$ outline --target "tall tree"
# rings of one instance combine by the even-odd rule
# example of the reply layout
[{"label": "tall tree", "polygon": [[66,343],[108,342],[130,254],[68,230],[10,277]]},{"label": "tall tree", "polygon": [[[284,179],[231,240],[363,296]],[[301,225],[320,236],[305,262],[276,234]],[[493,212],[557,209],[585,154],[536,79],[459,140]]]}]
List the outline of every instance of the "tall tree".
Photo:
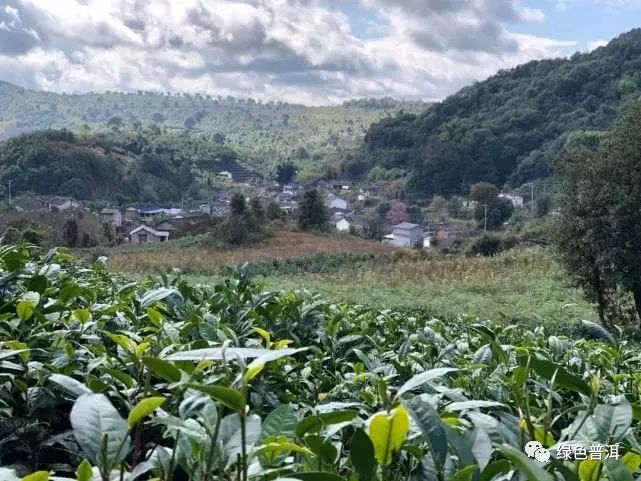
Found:
[{"label": "tall tree", "polygon": [[470,196],[470,200],[478,202],[480,204],[490,204],[497,198],[498,194],[498,188],[493,184],[485,182],[480,182],[475,184],[471,187]]},{"label": "tall tree", "polygon": [[391,203],[391,207],[387,213],[386,217],[389,223],[393,225],[399,224],[407,221],[409,217],[406,204],[402,202],[395,201]]},{"label": "tall tree", "polygon": [[329,215],[329,211],[320,192],[316,189],[312,189],[305,192],[298,206],[298,226],[304,230],[324,230],[328,228]]},{"label": "tall tree", "polygon": [[560,181],[559,214],[555,220],[555,241],[560,260],[576,286],[582,289],[588,299],[596,303],[601,324],[608,325],[607,313],[609,302],[609,294],[614,289],[616,282],[607,258],[607,253],[610,248],[608,238],[608,207],[602,198],[601,191],[597,180],[600,174],[599,156],[594,152],[583,147],[558,159],[555,163],[555,170]]},{"label": "tall tree", "polygon": [[641,320],[641,188],[641,115],[641,101],[636,101],[630,107],[609,138],[600,145],[599,152],[600,161],[596,163],[600,174],[596,180],[600,188],[594,188],[594,192],[585,192],[585,195],[599,195],[601,201],[606,203],[608,210],[609,230],[608,234],[611,240],[611,247],[607,250],[609,259],[617,274],[618,280],[624,288],[628,289],[633,295],[636,310]]}]

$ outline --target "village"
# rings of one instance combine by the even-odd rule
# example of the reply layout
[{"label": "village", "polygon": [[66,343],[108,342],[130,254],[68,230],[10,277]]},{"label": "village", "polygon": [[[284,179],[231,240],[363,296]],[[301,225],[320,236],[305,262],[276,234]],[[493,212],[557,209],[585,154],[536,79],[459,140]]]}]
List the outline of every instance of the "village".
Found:
[{"label": "village", "polygon": [[[232,196],[239,192],[248,200],[258,198],[268,212],[270,219],[293,223],[303,193],[311,187],[294,182],[282,184],[242,172],[236,179],[231,171],[221,171],[217,175],[226,181],[224,188],[205,200],[183,200],[178,203],[135,203],[116,205],[105,202],[87,202],[64,196],[40,196],[16,199],[6,206],[5,214],[11,212],[37,226],[39,219],[56,218],[60,220],[55,228],[63,228],[79,220],[101,226],[102,234],[84,241],[66,242],[75,246],[89,246],[107,243],[111,245],[134,245],[158,243],[209,232],[230,213]],[[487,219],[481,220],[474,215],[481,207],[477,201],[459,197],[447,200],[436,196],[429,204],[408,206],[402,201],[394,198],[399,196],[392,182],[384,181],[355,183],[348,179],[319,180],[313,187],[319,191],[325,202],[328,215],[326,230],[345,235],[354,235],[402,248],[448,249],[455,243],[478,236],[487,229]],[[527,210],[523,195],[499,193],[498,198],[505,200],[517,211]],[[11,215],[5,216],[3,229],[18,223]]]}]

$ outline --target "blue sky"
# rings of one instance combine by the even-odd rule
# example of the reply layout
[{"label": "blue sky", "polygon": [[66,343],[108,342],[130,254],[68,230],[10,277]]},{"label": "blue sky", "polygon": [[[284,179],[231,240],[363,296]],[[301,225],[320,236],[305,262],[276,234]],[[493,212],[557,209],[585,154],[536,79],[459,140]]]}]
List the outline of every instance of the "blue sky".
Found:
[{"label": "blue sky", "polygon": [[71,92],[115,90],[128,91],[143,90],[199,93],[313,104],[334,104],[350,98],[387,96],[410,99],[439,100],[474,81],[484,79],[498,71],[532,60],[570,55],[576,51],[586,51],[641,24],[641,0],[179,0],[0,0],[0,79],[29,88]]},{"label": "blue sky", "polygon": [[521,22],[509,25],[515,31],[540,36],[570,40],[576,40],[583,49],[595,41],[603,40],[607,41],[634,28],[641,27],[641,1],[622,1],[600,2],[593,0],[570,0],[563,2],[551,0],[541,0],[522,2],[527,6],[539,9],[545,14],[544,22]]}]

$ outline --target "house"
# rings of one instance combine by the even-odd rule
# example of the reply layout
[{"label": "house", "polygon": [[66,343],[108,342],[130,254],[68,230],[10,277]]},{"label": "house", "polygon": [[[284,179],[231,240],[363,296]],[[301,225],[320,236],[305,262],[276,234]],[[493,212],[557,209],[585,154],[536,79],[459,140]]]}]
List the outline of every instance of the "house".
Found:
[{"label": "house", "polygon": [[329,206],[331,210],[346,210],[347,208],[347,201],[343,199],[332,194],[331,193],[328,197],[329,201]]},{"label": "house", "polygon": [[168,240],[170,233],[166,231],[160,231],[145,225],[142,225],[137,228],[129,232],[129,240],[130,244],[142,244],[163,242]]},{"label": "house", "polygon": [[226,177],[227,179],[231,181],[233,179],[233,175],[231,172],[227,171],[222,171],[217,174],[217,175],[222,177]]},{"label": "house", "polygon": [[352,186],[352,182],[348,180],[347,180],[337,179],[339,180],[334,180],[332,183],[332,188],[336,190],[341,190],[346,191],[350,190]]},{"label": "house", "polygon": [[424,241],[424,231],[421,225],[404,222],[403,223],[393,226],[393,239],[392,244],[397,247],[423,247]]},{"label": "house", "polygon": [[37,201],[24,201],[22,202],[18,202],[13,204],[14,209],[19,212],[45,212],[46,209],[41,202]]},{"label": "house", "polygon": [[71,197],[49,196],[47,197],[41,197],[37,199],[44,207],[46,211],[53,212],[58,212],[65,211],[71,209],[76,209],[80,207],[80,203]]},{"label": "house", "polygon": [[425,238],[424,247],[431,247],[437,245],[440,247],[450,247],[456,239],[466,238],[471,236],[474,232],[473,228],[466,224],[450,224],[442,223],[429,226],[428,230],[425,234]]},{"label": "house", "polygon": [[285,184],[287,185],[283,185],[282,192],[285,195],[290,196],[295,195],[296,191],[296,187],[290,184]]},{"label": "house", "polygon": [[514,207],[517,208],[523,208],[524,206],[524,198],[521,196],[514,195],[510,194],[505,194],[501,193],[500,195],[499,193],[499,198],[504,198],[511,201]]},{"label": "house", "polygon": [[100,211],[99,217],[102,223],[108,223],[118,227],[122,226],[123,220],[122,212],[118,209],[112,208],[105,208]]},{"label": "house", "polygon": [[349,231],[351,226],[350,222],[347,219],[343,218],[336,222],[336,229],[341,232],[347,232]]},{"label": "house", "polygon": [[137,208],[133,207],[129,207],[125,209],[124,214],[124,219],[127,221],[133,221],[138,220],[139,216],[139,212]]}]

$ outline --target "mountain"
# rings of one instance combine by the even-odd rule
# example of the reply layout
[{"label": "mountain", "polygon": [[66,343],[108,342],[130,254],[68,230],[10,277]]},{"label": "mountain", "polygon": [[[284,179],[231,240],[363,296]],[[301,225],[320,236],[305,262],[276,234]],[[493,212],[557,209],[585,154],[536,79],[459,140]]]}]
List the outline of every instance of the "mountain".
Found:
[{"label": "mountain", "polygon": [[222,170],[233,171],[237,174],[247,172],[235,151],[207,139],[191,135],[176,133],[163,134],[157,128],[115,132],[108,130],[98,133],[75,133],[65,130],[45,130],[14,137],[0,144],[0,194],[7,195],[6,188],[10,183],[14,196],[32,194],[70,196],[83,200],[105,200],[115,202],[165,202],[191,198],[196,199],[209,198],[224,181],[216,174]]},{"label": "mountain", "polygon": [[406,173],[406,193],[417,196],[446,195],[469,192],[469,185],[479,181],[488,181],[500,186],[507,182],[513,186],[551,175],[550,161],[563,147],[566,138],[577,130],[608,130],[621,114],[629,100],[638,98],[641,91],[641,29],[636,29],[589,53],[577,54],[567,59],[533,61],[508,71],[502,71],[486,80],[467,87],[442,101],[431,106],[419,115],[406,114],[384,119],[371,126],[357,155],[348,161],[347,166],[357,165],[360,172],[371,172],[383,178],[393,169]]},{"label": "mountain", "polygon": [[358,147],[368,127],[374,122],[401,111],[418,113],[429,105],[422,102],[403,102],[390,99],[364,99],[349,101],[337,106],[313,107],[277,102],[262,103],[253,99],[239,99],[232,97],[192,95],[173,95],[139,91],[135,93],[122,93],[116,92],[77,94],[61,94],[28,90],[0,81],[0,135],[12,129],[67,129],[74,130],[102,128],[106,126],[136,128],[140,125],[155,124],[166,132],[187,132],[205,137],[236,151],[255,167],[265,172],[273,170],[276,164],[284,160],[291,160],[303,166],[330,160],[345,150]]}]

